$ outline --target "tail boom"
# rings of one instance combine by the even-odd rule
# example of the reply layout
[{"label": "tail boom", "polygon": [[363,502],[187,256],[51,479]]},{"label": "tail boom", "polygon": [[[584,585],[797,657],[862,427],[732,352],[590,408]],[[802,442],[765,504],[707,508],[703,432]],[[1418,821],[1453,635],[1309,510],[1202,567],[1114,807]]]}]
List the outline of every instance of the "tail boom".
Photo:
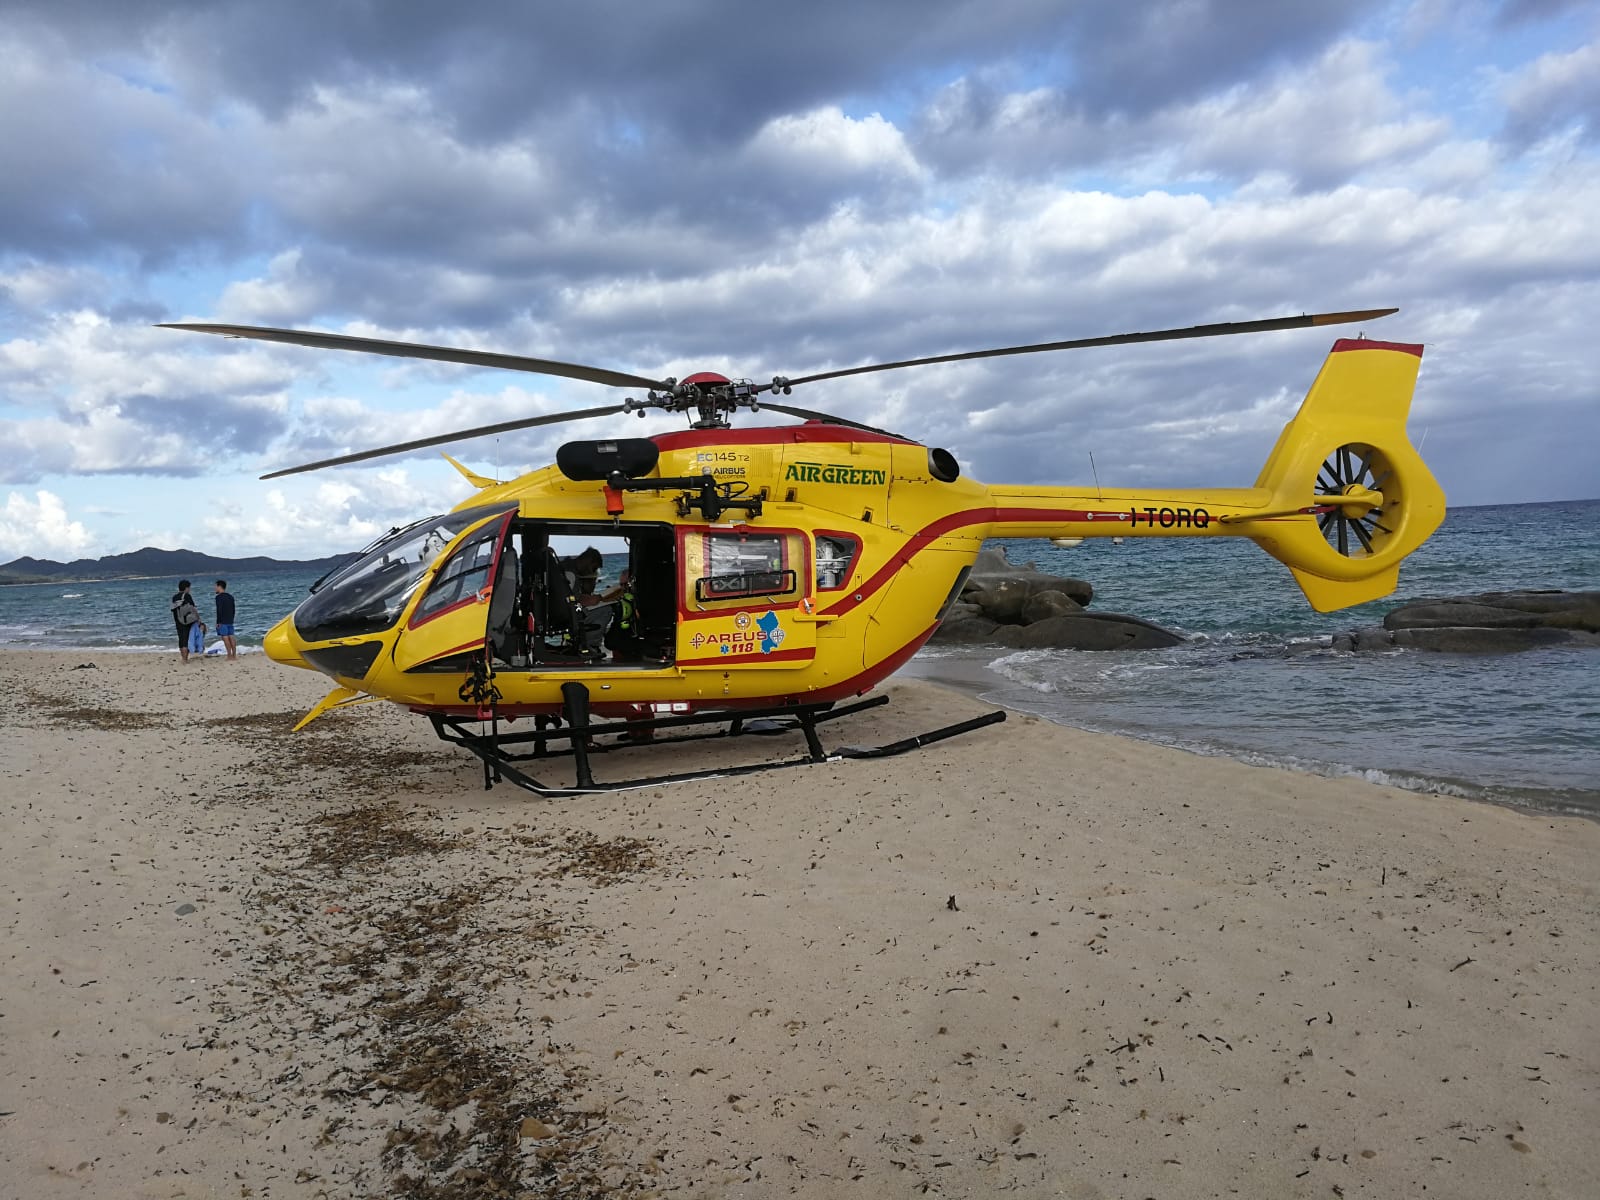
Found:
[{"label": "tail boom", "polygon": [[993,486],[989,491],[995,514],[987,536],[997,538],[1230,536],[1241,531],[1227,528],[1226,520],[1258,511],[1270,501],[1270,494],[1258,488],[1159,490],[1101,489],[1090,493],[1077,488]]},{"label": "tail boom", "polygon": [[994,516],[986,535],[994,538],[1184,537],[1244,536],[1286,565],[1315,610],[1330,611],[1389,595],[1397,585],[1399,563],[1436,530],[1445,515],[1445,495],[1407,438],[1405,429],[1423,346],[1343,338],[1335,344],[1295,417],[1285,426],[1253,487],[1161,491],[1035,487],[990,487]]}]

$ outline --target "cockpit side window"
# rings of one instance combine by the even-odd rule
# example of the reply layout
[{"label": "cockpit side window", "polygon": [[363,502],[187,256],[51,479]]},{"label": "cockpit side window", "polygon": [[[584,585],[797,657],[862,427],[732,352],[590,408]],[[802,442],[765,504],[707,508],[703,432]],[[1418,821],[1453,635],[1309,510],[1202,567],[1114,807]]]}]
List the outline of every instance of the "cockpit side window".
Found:
[{"label": "cockpit side window", "polygon": [[394,626],[439,553],[463,531],[497,513],[508,512],[509,504],[468,509],[419,522],[381,541],[364,556],[329,579],[294,612],[294,624],[303,639],[314,641],[380,632]]}]

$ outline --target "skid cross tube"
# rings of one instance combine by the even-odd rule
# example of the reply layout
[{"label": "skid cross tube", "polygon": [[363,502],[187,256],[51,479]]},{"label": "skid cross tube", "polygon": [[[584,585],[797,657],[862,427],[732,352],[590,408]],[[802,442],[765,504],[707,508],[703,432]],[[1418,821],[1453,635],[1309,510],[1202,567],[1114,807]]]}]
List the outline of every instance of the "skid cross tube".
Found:
[{"label": "skid cross tube", "polygon": [[[597,722],[589,720],[587,687],[578,682],[563,684],[565,724],[550,725],[562,718],[538,717],[535,730],[523,732],[502,731],[497,713],[491,713],[489,732],[471,730],[466,718],[428,714],[438,736],[469,751],[483,762],[486,789],[503,779],[540,796],[553,797],[590,794],[741,775],[852,758],[885,758],[1006,720],[1001,710],[877,747],[845,747],[832,752],[825,750],[816,729],[820,724],[888,703],[888,696],[877,696],[845,706],[811,705],[732,710]],[[801,731],[807,742],[806,756],[775,761],[605,782],[594,781],[590,758],[645,746],[783,732]],[[548,785],[530,775],[518,765],[533,759],[569,757],[574,761],[574,786]],[[629,739],[600,745],[596,738],[622,733]],[[689,726],[721,725],[725,727],[690,733]],[[683,730],[665,737],[655,736],[658,730]],[[552,748],[551,743],[567,743],[566,749]],[[516,750],[532,742],[532,752]]]}]

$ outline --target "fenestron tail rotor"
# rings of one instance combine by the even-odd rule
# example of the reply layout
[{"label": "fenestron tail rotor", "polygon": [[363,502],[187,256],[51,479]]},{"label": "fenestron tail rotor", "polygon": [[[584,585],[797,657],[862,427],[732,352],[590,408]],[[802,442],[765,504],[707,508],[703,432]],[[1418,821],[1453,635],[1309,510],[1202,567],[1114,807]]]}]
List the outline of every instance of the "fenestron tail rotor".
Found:
[{"label": "fenestron tail rotor", "polygon": [[1329,506],[1319,517],[1319,527],[1332,548],[1345,557],[1373,555],[1393,531],[1383,520],[1383,487],[1392,472],[1380,451],[1371,445],[1352,443],[1340,447],[1329,455],[1319,470],[1317,480],[1317,503]]},{"label": "fenestron tail rotor", "polygon": [[1299,410],[1283,430],[1254,484],[1266,494],[1260,510],[1224,522],[1249,527],[1249,537],[1289,567],[1314,608],[1325,613],[1380,598],[1395,590],[1400,563],[1436,529],[1446,513],[1444,493],[1408,439],[1406,426],[1424,346],[1343,338],[1336,342]]}]

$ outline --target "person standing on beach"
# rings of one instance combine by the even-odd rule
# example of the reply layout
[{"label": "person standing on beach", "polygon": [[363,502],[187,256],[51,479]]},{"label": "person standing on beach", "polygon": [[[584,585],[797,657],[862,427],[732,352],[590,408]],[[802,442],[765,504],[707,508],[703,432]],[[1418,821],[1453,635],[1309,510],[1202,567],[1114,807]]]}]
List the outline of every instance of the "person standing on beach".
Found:
[{"label": "person standing on beach", "polygon": [[188,663],[193,638],[200,635],[199,613],[190,590],[191,582],[185,579],[179,582],[177,592],[172,596],[170,607],[175,623],[181,661]]},{"label": "person standing on beach", "polygon": [[235,609],[235,599],[227,590],[227,581],[220,579],[216,581],[216,621],[215,632],[224,644],[227,659],[236,659],[236,643],[234,633]]}]

